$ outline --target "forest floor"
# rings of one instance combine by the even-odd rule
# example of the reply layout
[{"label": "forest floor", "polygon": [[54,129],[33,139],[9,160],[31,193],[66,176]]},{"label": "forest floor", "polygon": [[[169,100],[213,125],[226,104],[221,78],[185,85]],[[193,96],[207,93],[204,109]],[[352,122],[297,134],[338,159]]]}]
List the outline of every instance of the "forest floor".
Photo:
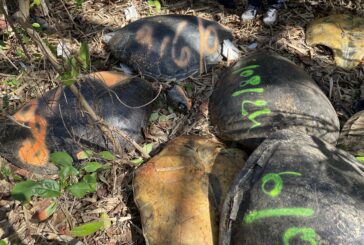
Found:
[{"label": "forest floor", "polygon": [[[267,49],[275,51],[303,68],[317,83],[333,104],[342,126],[356,110],[356,102],[361,98],[360,90],[364,80],[364,68],[363,63],[350,71],[336,67],[330,50],[322,47],[309,47],[305,42],[305,27],[314,19],[336,13],[348,13],[364,17],[364,4],[361,0],[347,1],[330,0],[304,1],[289,1],[280,13],[280,18],[276,26],[270,27],[264,26],[260,18],[250,23],[241,24],[240,17],[245,5],[245,1],[238,1],[237,9],[231,10],[226,9],[215,1],[173,1],[162,1],[162,8],[160,12],[143,0],[118,1],[114,0],[93,0],[85,1],[80,8],[75,0],[50,1],[49,14],[46,19],[50,27],[39,34],[50,45],[54,47],[63,41],[73,52],[77,52],[81,42],[88,43],[91,56],[92,71],[120,69],[119,64],[111,57],[103,39],[104,34],[124,26],[130,22],[125,19],[124,10],[131,5],[135,6],[140,18],[147,16],[161,14],[189,14],[217,21],[231,29],[234,35],[234,42],[244,56],[258,49]],[[137,167],[121,163],[124,161],[114,161],[111,168],[99,174],[97,192],[79,200],[64,193],[58,200],[59,208],[51,218],[41,223],[33,221],[32,216],[43,201],[34,197],[29,204],[23,205],[11,199],[10,190],[17,180],[16,174],[6,176],[0,172],[0,239],[17,240],[24,244],[66,244],[62,241],[73,239],[69,236],[69,230],[78,225],[98,219],[100,214],[106,212],[111,219],[111,227],[84,238],[78,238],[83,244],[144,244],[139,213],[133,201],[132,184],[133,171]],[[31,99],[39,96],[60,84],[58,74],[44,58],[35,44],[24,31],[19,30],[21,41],[10,28],[0,38],[0,103],[1,117],[12,114]],[[157,116],[148,126],[146,143],[153,143],[153,149],[182,134],[212,135],[213,131],[209,123],[207,108],[208,100],[219,72],[225,69],[228,64],[222,63],[211,72],[196,78],[190,78],[180,83],[187,89],[188,94],[193,100],[193,109],[186,115],[172,111],[167,105],[161,104],[152,112]],[[6,160],[0,159],[0,165],[2,169],[7,166]],[[20,41],[24,44],[29,57],[21,48]],[[128,157],[133,158],[136,153],[131,152]]]}]

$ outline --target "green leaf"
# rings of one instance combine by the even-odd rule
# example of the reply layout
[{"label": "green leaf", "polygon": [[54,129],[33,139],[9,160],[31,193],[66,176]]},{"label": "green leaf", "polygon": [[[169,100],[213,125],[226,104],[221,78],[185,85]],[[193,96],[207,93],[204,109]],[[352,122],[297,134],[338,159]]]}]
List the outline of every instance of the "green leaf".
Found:
[{"label": "green leaf", "polygon": [[109,216],[106,214],[108,213],[102,213],[100,216],[100,220],[98,221],[90,222],[79,226],[74,228],[70,231],[72,236],[85,236],[90,235],[100,230],[103,230],[108,228],[111,226],[111,222]]},{"label": "green leaf", "polygon": [[361,163],[364,164],[364,156],[359,156],[355,158]]},{"label": "green leaf", "polygon": [[85,171],[89,173],[96,172],[98,170],[103,168],[105,166],[98,162],[86,162],[82,167]]},{"label": "green leaf", "polygon": [[38,185],[34,186],[33,191],[34,195],[37,195],[41,197],[48,198],[55,197],[59,197],[61,194],[61,189],[59,183],[54,180],[49,179],[45,179],[43,180],[38,182]]},{"label": "green leaf", "polygon": [[73,176],[77,176],[79,173],[79,171],[75,168],[72,166],[62,166],[61,168],[60,166],[59,176],[62,181],[65,181],[68,177]]},{"label": "green leaf", "polygon": [[9,177],[13,174],[12,173],[9,167],[7,166],[3,166],[2,168],[1,166],[0,173],[3,177]]},{"label": "green leaf", "polygon": [[69,86],[75,83],[76,81],[73,77],[71,73],[71,71],[68,71],[66,72],[60,76],[61,82],[62,80],[63,85],[68,86]]},{"label": "green leaf", "polygon": [[143,146],[143,150],[148,154],[152,151],[153,147],[153,143],[148,143],[150,144],[146,144]]},{"label": "green leaf", "polygon": [[23,201],[29,201],[33,195],[34,193],[34,189],[39,185],[37,182],[29,180],[28,180],[16,184],[13,188],[11,192],[12,197],[16,200]]},{"label": "green leaf", "polygon": [[80,160],[84,160],[89,158],[93,156],[92,155],[95,153],[93,151],[89,150],[85,150],[83,151],[82,151],[78,153],[77,154],[77,159]]},{"label": "green leaf", "polygon": [[41,0],[32,0],[34,1],[30,4],[30,8],[33,8],[35,6],[39,6],[41,4]]},{"label": "green leaf", "polygon": [[59,166],[72,166],[73,162],[73,158],[66,152],[55,152],[51,154],[50,158],[51,162]]},{"label": "green leaf", "polygon": [[94,174],[84,176],[82,180],[79,182],[68,187],[67,190],[76,197],[81,198],[85,196],[86,194],[97,191],[96,190],[96,173],[92,173]]},{"label": "green leaf", "polygon": [[152,113],[149,119],[149,122],[154,122],[158,120],[159,116],[160,115],[156,112],[155,112],[153,113]]},{"label": "green leaf", "polygon": [[103,151],[99,153],[99,156],[104,159],[107,160],[111,160],[109,161],[114,160],[115,160],[115,157],[111,152],[107,151]]},{"label": "green leaf", "polygon": [[7,244],[4,240],[0,240],[0,245],[7,245]]},{"label": "green leaf", "polygon": [[37,29],[41,28],[41,25],[38,23],[33,23],[32,26],[33,28]]},{"label": "green leaf", "polygon": [[152,7],[155,7],[156,9],[156,11],[158,14],[161,10],[161,5],[159,1],[157,0],[148,0],[148,5]]},{"label": "green leaf", "polygon": [[82,7],[82,5],[84,2],[84,0],[76,0],[76,4],[78,7]]},{"label": "green leaf", "polygon": [[134,165],[138,165],[137,166],[143,163],[144,161],[142,157],[138,157],[140,158],[133,159],[129,162],[133,163]]},{"label": "green leaf", "polygon": [[83,69],[88,70],[90,66],[90,56],[89,49],[87,43],[83,42],[81,44],[79,57],[82,63],[82,65]]},{"label": "green leaf", "polygon": [[76,236],[85,236],[90,235],[104,228],[104,221],[94,221],[96,222],[91,222],[75,227],[70,231],[71,235]]},{"label": "green leaf", "polygon": [[108,217],[107,213],[101,213],[100,218],[104,223],[104,228],[106,229],[110,227],[111,226],[111,222],[109,216]]},{"label": "green leaf", "polygon": [[161,5],[159,1],[157,0],[155,0],[154,3],[154,4],[156,8],[156,12],[159,13],[161,10]]}]

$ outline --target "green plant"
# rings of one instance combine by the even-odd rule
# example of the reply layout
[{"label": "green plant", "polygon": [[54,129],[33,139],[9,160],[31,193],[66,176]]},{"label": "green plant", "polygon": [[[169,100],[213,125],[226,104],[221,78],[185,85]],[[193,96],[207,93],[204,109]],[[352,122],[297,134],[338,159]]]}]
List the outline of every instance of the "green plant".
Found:
[{"label": "green plant", "polygon": [[69,232],[74,236],[85,236],[90,235],[98,231],[99,230],[103,230],[108,228],[111,226],[111,222],[107,214],[106,213],[102,213],[100,216],[100,220],[92,222],[87,223],[74,228]]},{"label": "green plant", "polygon": [[62,82],[65,86],[69,86],[76,82],[77,77],[79,76],[82,69],[86,71],[89,69],[90,65],[90,58],[89,49],[87,44],[83,42],[80,47],[79,54],[76,56],[69,57],[66,61],[66,65],[69,69],[60,76]]},{"label": "green plant", "polygon": [[357,156],[356,158],[360,163],[364,164],[364,156]]},{"label": "green plant", "polygon": [[[153,144],[151,143],[147,144],[144,144],[143,146],[143,150],[148,154],[152,151],[153,147]],[[142,157],[140,157],[136,158],[129,161],[134,165],[138,165],[137,166],[143,163],[144,161]]]},{"label": "green plant", "polygon": [[[73,165],[73,159],[67,152],[56,152],[51,154],[50,160],[59,168],[59,179],[57,180],[46,179],[38,181],[27,180],[17,183],[13,188],[11,194],[14,199],[24,202],[29,202],[33,196],[37,196],[45,198],[57,198],[62,195],[62,191],[66,191],[78,198],[81,198],[88,194],[96,191],[97,185],[97,171],[102,170],[108,167],[108,165],[104,165],[96,161],[87,162],[83,163],[79,171]],[[97,154],[102,158],[106,160],[114,159],[114,157],[109,151],[104,151]],[[81,177],[80,171],[85,174]],[[6,175],[9,172],[5,171]]]},{"label": "green plant", "polygon": [[20,85],[20,81],[15,78],[10,78],[6,80],[5,79],[4,84],[5,84],[11,87],[18,87]]},{"label": "green plant", "polygon": [[13,179],[15,181],[21,181],[22,179],[22,177],[18,175],[12,173],[11,169],[7,166],[2,166],[4,167],[1,167],[0,171],[0,175],[2,178],[6,178]]},{"label": "green plant", "polygon": [[148,0],[148,5],[151,7],[155,7],[157,13],[160,13],[161,9],[161,5],[159,1],[157,0]]}]

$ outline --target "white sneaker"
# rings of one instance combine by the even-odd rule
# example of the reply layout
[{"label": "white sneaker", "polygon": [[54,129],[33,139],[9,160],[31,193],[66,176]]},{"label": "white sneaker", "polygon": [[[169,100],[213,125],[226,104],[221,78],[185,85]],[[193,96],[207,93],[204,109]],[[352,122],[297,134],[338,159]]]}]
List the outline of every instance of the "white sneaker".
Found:
[{"label": "white sneaker", "polygon": [[247,9],[245,11],[241,16],[242,21],[249,21],[253,20],[256,16],[257,12],[257,7],[256,7],[252,5],[248,5]]},{"label": "white sneaker", "polygon": [[277,21],[278,15],[278,10],[275,8],[270,7],[265,14],[263,18],[263,22],[267,25],[272,25]]}]

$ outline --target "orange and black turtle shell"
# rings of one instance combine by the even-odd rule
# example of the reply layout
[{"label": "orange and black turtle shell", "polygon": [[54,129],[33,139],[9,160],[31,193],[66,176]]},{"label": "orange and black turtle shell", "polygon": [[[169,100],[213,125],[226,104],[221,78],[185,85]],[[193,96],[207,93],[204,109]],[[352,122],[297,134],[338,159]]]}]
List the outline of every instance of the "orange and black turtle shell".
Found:
[{"label": "orange and black turtle shell", "polygon": [[114,56],[122,62],[132,67],[143,75],[151,77],[160,80],[181,80],[200,72],[201,74],[211,64],[215,64],[221,61],[220,48],[222,42],[227,39],[232,40],[232,35],[228,29],[216,22],[194,16],[184,15],[163,15],[144,18],[131,23],[119,30],[115,32],[109,43],[110,48]]},{"label": "orange and black turtle shell", "polygon": [[243,58],[236,64],[226,71],[217,82],[209,101],[209,110],[212,125],[217,127],[219,136],[225,140],[238,142],[252,150],[256,148],[267,136],[276,131],[286,129],[301,131],[311,135],[317,136],[330,143],[336,143],[339,135],[339,122],[336,112],[328,99],[313,80],[299,67],[290,61],[272,52],[265,52],[261,51]]},{"label": "orange and black turtle shell", "polygon": [[[43,96],[31,101],[13,115],[13,120],[8,120],[0,125],[0,154],[15,165],[21,168],[43,174],[51,174],[55,172],[56,167],[48,163],[51,152],[65,151],[71,154],[76,158],[78,153],[85,148],[96,150],[113,149],[112,145],[103,135],[98,127],[81,107],[77,99],[68,87],[60,87],[48,92]],[[140,78],[127,78],[120,74],[112,72],[98,72],[90,75],[77,85],[82,94],[97,114],[103,118],[107,123],[125,132],[138,143],[143,139],[142,128],[146,125],[151,109],[151,105],[142,106],[153,100],[155,94],[150,84]],[[130,147],[121,137],[115,134],[116,139],[126,148]]]}]

